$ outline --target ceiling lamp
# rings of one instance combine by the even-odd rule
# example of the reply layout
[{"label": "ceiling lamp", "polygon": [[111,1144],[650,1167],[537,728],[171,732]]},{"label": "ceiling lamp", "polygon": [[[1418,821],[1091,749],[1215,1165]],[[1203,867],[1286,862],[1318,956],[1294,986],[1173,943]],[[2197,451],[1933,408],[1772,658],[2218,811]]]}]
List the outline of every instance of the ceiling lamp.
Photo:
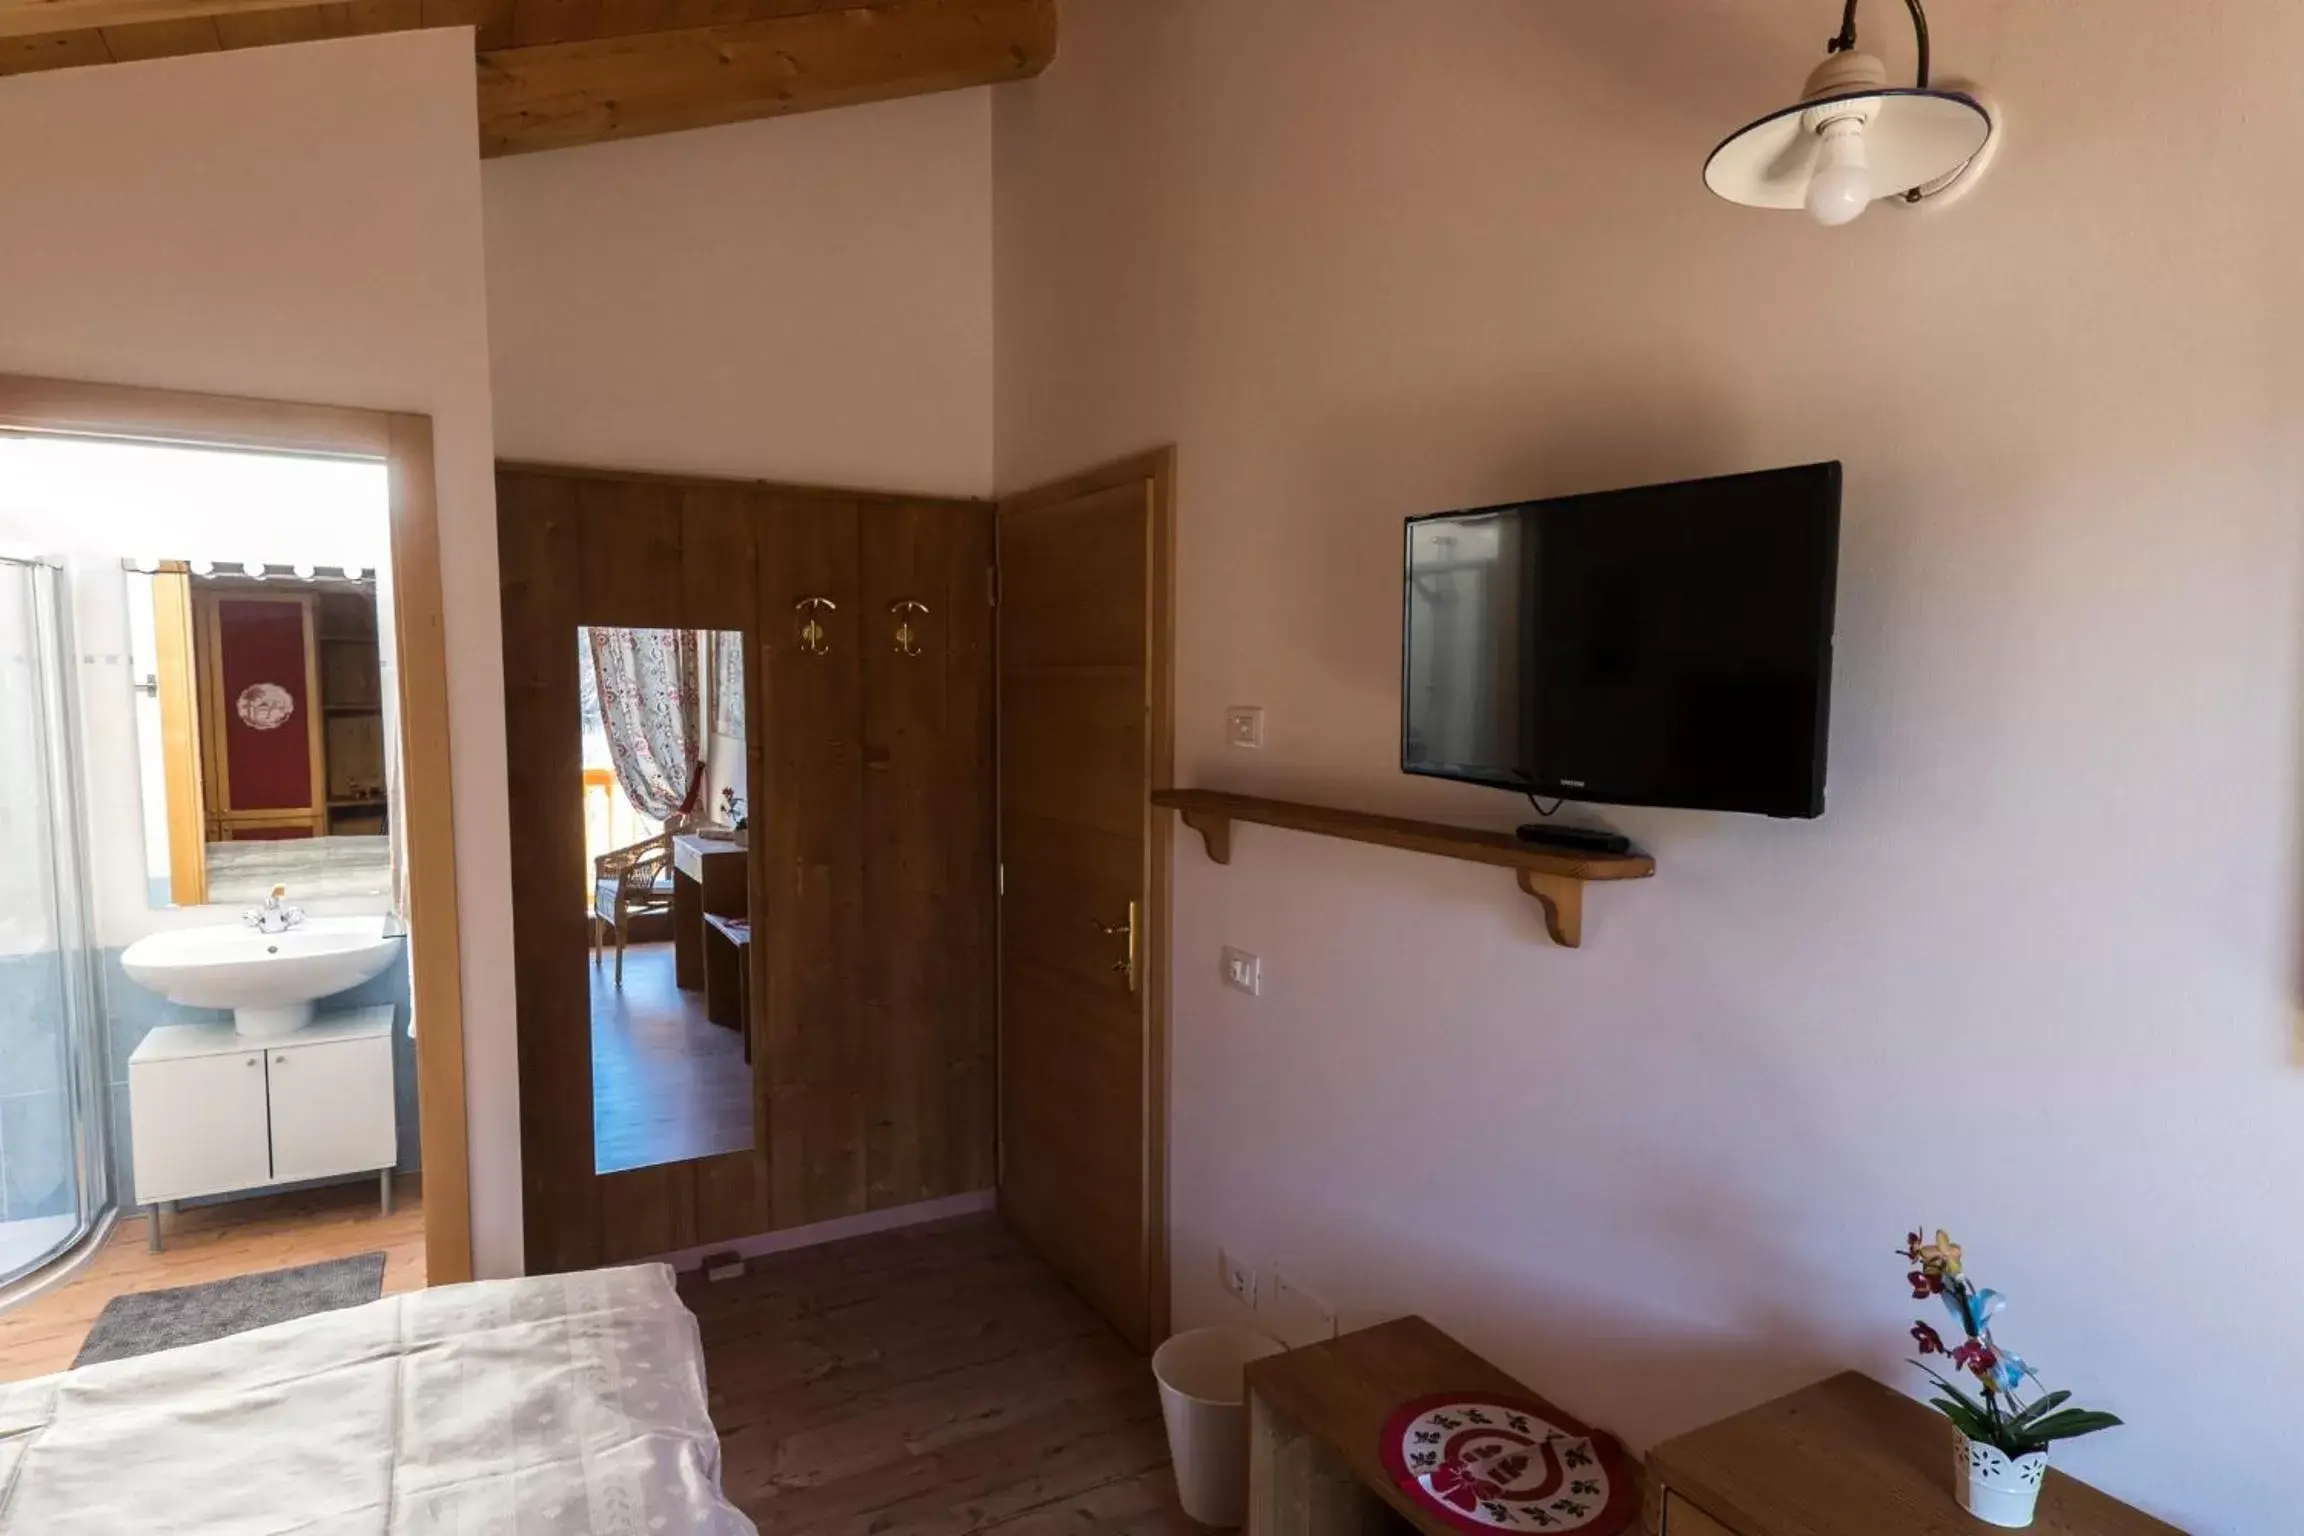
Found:
[{"label": "ceiling lamp", "polygon": [[1738,131],[1714,150],[1705,167],[1705,182],[1716,195],[1745,206],[1805,210],[1822,225],[1835,226],[1853,222],[1875,199],[1892,196],[1911,206],[1963,193],[1981,172],[1996,138],[1996,123],[1984,105],[1968,93],[1931,88],[1929,32],[1921,0],[1906,0],[1917,36],[1917,85],[1892,88],[1879,58],[1857,50],[1856,0],[1847,0],[1841,30],[1827,45],[1827,57],[1810,75],[1800,102],[1768,114]]}]

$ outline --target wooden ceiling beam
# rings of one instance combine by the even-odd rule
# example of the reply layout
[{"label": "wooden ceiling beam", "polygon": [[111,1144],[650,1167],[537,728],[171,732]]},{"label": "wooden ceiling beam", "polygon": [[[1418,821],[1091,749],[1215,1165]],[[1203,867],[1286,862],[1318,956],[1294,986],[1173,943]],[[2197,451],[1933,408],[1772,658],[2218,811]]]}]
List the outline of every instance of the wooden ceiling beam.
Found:
[{"label": "wooden ceiling beam", "polygon": [[306,6],[311,0],[0,0],[0,37],[23,37],[221,16]]},{"label": "wooden ceiling beam", "polygon": [[577,41],[482,51],[478,58],[482,154],[495,156],[715,125],[1028,78],[1044,70],[1055,55],[1056,0],[893,0],[887,3]]}]

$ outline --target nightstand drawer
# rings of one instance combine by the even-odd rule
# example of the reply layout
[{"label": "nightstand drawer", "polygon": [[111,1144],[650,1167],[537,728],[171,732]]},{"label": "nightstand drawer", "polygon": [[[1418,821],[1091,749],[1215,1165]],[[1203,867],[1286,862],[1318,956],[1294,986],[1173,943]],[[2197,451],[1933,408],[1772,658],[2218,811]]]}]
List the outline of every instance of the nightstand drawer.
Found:
[{"label": "nightstand drawer", "polygon": [[1675,1494],[1666,1491],[1664,1498],[1664,1519],[1661,1536],[1738,1536],[1738,1534]]}]

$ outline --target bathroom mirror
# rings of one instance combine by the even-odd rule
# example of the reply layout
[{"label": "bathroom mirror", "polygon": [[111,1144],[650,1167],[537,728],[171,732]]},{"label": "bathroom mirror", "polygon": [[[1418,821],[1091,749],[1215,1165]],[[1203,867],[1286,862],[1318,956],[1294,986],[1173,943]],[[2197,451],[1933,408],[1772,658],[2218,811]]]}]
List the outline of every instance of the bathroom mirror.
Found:
[{"label": "bathroom mirror", "polygon": [[591,925],[590,1026],[593,1072],[595,1171],[603,1174],[750,1149],[754,1143],[745,637],[742,632],[592,627],[577,630],[586,900]]},{"label": "bathroom mirror", "polygon": [[135,698],[147,885],[151,906],[254,905],[280,885],[297,901],[342,897],[389,898],[391,891],[387,658],[375,570],[364,567],[160,560],[134,563],[126,570],[129,664]]}]

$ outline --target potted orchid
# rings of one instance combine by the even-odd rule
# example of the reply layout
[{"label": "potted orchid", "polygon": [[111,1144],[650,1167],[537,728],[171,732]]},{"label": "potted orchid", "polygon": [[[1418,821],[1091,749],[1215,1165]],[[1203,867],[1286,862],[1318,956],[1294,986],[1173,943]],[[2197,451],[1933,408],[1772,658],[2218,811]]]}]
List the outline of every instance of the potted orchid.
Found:
[{"label": "potted orchid", "polygon": [[[2032,1368],[2020,1357],[1996,1344],[1992,1321],[2007,1304],[1999,1292],[1977,1287],[1962,1271],[1962,1249],[1940,1228],[1930,1243],[1917,1231],[1909,1233],[1902,1255],[1914,1266],[1909,1275],[1915,1299],[1939,1298],[1958,1327],[1961,1342],[1948,1346],[1942,1333],[1923,1320],[1910,1330],[1922,1357],[1915,1362],[1944,1393],[1931,1401],[1958,1429],[1963,1437],[1955,1466],[1955,1482],[1962,1506],[1979,1519],[2008,1529],[2031,1526],[2051,1443],[2119,1425],[2122,1421],[2106,1412],[2065,1407],[2071,1393],[2045,1390]],[[1943,1357],[1954,1371],[1973,1375],[1979,1391],[1974,1396],[1929,1363],[1927,1357]]]}]

